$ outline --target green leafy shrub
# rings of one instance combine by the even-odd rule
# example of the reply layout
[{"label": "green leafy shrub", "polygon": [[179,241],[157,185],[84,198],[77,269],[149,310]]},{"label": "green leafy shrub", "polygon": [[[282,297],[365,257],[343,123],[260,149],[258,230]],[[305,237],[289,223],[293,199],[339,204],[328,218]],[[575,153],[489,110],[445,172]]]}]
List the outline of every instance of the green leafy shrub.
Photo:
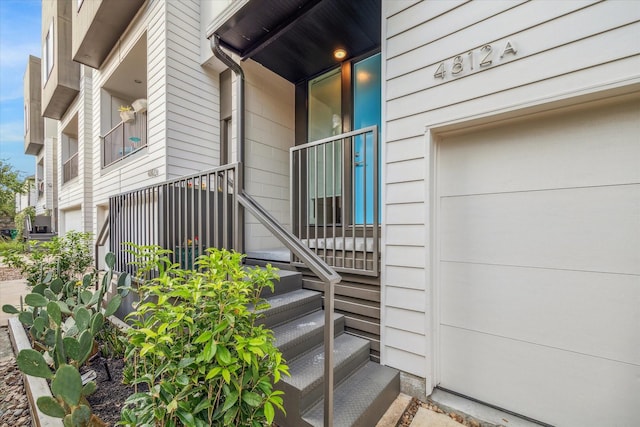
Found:
[{"label": "green leafy shrub", "polygon": [[[94,287],[93,276],[89,274],[85,275],[82,281],[70,280],[66,282],[48,272],[41,283],[36,284],[24,300],[27,307],[19,309],[11,305],[3,305],[3,311],[12,314],[17,314],[20,321],[28,328],[34,344],[42,352],[31,349],[21,350],[16,359],[19,369],[26,374],[51,380],[51,390],[54,397],[41,397],[36,402],[39,409],[44,413],[53,417],[63,418],[65,426],[81,427],[106,425],[92,413],[86,397],[95,391],[96,385],[93,381],[83,385],[79,369],[89,358],[96,349],[95,337],[103,330],[105,318],[113,314],[121,304],[122,294],[117,294],[102,308],[103,299],[112,281],[115,256],[110,253],[105,256],[108,269],[103,277],[101,286],[92,291]],[[123,293],[127,291],[130,280],[124,273],[118,279],[118,284]],[[42,353],[46,352],[51,361],[54,371],[48,365]]]},{"label": "green leafy shrub", "polygon": [[32,224],[35,222],[35,218],[36,214],[34,206],[28,206],[20,212],[15,215],[14,220],[16,226],[17,232],[17,238],[21,240],[24,236],[25,222],[27,216],[29,217]]},{"label": "green leafy shrub", "polygon": [[17,239],[6,240],[0,237],[0,254],[6,252],[10,252],[18,254],[24,254],[26,250],[26,246],[24,242],[20,239],[16,238]]},{"label": "green leafy shrub", "polygon": [[63,237],[55,236],[50,241],[40,242],[30,241],[31,251],[26,254],[16,248],[11,248],[0,252],[5,264],[14,268],[18,268],[27,279],[28,285],[33,286],[42,283],[47,275],[59,278],[64,283],[73,280],[80,280],[88,271],[93,273],[90,269],[93,265],[93,258],[91,254],[92,237],[91,233],[69,231]]},{"label": "green leafy shrub", "polygon": [[281,392],[273,389],[273,385],[288,369],[274,343],[273,333],[262,325],[257,325],[258,311],[269,307],[259,295],[264,286],[274,289],[272,281],[278,277],[272,267],[250,269],[242,267],[243,254],[208,248],[207,254],[198,258],[196,271],[183,271],[166,256],[158,256],[159,247],[133,246],[133,251],[142,257],[139,266],[143,266],[141,275],[152,278],[141,283],[139,288],[142,298],[128,319],[132,324],[126,358],[131,371],[125,372],[125,380],[135,385],[146,384],[149,391],[135,393],[128,399],[122,414],[120,425],[197,426],[223,425],[250,426],[270,425],[277,409],[283,410]]}]

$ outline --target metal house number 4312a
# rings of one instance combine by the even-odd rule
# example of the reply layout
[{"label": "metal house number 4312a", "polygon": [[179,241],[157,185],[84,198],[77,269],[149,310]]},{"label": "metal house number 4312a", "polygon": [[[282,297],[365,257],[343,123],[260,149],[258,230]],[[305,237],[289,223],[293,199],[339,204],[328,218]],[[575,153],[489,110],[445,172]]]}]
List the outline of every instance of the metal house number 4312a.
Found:
[{"label": "metal house number 4312a", "polygon": [[[490,44],[486,44],[476,50],[471,50],[464,54],[458,55],[449,60],[441,62],[438,66],[434,74],[434,78],[444,79],[447,74],[447,70],[450,69],[451,75],[456,76],[466,70],[471,71],[491,66],[495,60],[495,52],[494,47]],[[506,55],[515,55],[517,52],[516,46],[508,39],[500,52],[499,59],[501,59]]]}]

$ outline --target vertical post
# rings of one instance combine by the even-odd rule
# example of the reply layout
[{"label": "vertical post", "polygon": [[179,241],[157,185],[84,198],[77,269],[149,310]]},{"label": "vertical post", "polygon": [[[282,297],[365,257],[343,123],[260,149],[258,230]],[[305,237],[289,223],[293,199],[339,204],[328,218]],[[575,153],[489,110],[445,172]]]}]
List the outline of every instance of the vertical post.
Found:
[{"label": "vertical post", "polygon": [[[373,209],[373,231],[372,260],[372,267],[374,272],[377,273],[379,266],[378,264],[379,244],[378,240],[379,236],[380,212],[380,205],[379,194],[380,190],[379,185],[379,179],[380,173],[379,169],[380,165],[379,158],[380,155],[378,145],[378,131],[377,126],[374,126],[373,133],[373,143],[374,163],[373,168],[374,174],[373,178],[374,182],[373,201],[374,206]],[[366,238],[365,240],[365,270],[366,268]]]},{"label": "vertical post", "polygon": [[326,260],[327,258],[327,247],[326,243],[327,239],[327,208],[327,202],[329,199],[327,196],[327,189],[328,175],[327,160],[326,149],[328,144],[322,144],[323,162],[323,194],[324,198],[322,211],[323,215],[322,228],[323,233],[322,237],[323,239],[323,259]]},{"label": "vertical post", "polygon": [[[294,233],[300,239],[300,235],[297,229],[299,222],[297,222],[296,207],[300,202],[300,199],[294,202],[294,194],[296,194],[296,190],[295,185],[299,185],[299,180],[294,177],[295,166],[294,164],[296,155],[296,151],[290,150],[289,169],[289,177],[290,181],[289,190],[289,204],[290,208],[291,228]],[[292,263],[294,260],[294,256],[291,251],[290,260]],[[298,206],[297,208],[298,212],[301,208]]]},{"label": "vertical post", "polygon": [[335,286],[332,281],[328,281],[325,285],[325,293],[324,304],[325,316],[324,339],[324,427],[333,427],[334,409],[333,393],[334,377],[333,351],[334,349],[334,323],[333,319],[334,305],[334,290]]}]

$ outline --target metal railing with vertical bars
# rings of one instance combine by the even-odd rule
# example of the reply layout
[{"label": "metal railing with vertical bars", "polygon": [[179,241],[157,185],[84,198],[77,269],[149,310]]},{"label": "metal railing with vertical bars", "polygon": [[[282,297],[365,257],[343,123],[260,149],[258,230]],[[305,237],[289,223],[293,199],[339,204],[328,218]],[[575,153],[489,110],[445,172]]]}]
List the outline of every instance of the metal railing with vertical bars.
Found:
[{"label": "metal railing with vertical bars", "polygon": [[116,271],[134,273],[133,268],[130,264],[133,259],[131,255],[122,250],[122,243],[129,242],[141,245],[157,245],[173,251],[173,261],[188,269],[193,268],[195,260],[206,248],[213,247],[242,250],[240,239],[242,225],[239,220],[239,211],[233,182],[238,178],[238,164],[231,164],[197,174],[138,189],[111,197],[109,202],[110,222],[110,248],[116,255]]},{"label": "metal railing with vertical bars", "polygon": [[[122,250],[122,243],[130,242],[145,246],[154,244],[173,251],[173,261],[188,269],[193,268],[195,260],[206,248],[213,247],[242,251],[243,212],[249,212],[289,249],[296,259],[314,272],[325,284],[324,300],[325,320],[324,343],[324,402],[325,426],[333,426],[333,403],[334,293],[335,285],[341,281],[340,275],[315,252],[289,231],[251,197],[242,190],[241,164],[234,163],[189,176],[131,191],[111,197],[109,201],[108,236],[110,250],[116,254],[116,271],[134,273],[133,256]],[[96,254],[99,244],[105,245],[107,228],[103,227],[96,243]]]},{"label": "metal railing with vertical bars", "polygon": [[[294,234],[335,270],[364,275],[378,276],[379,271],[380,244],[379,191],[379,154],[377,126],[372,126],[290,148],[290,169],[291,212]],[[294,256],[293,262],[300,261]]]},{"label": "metal railing with vertical bars", "polygon": [[74,178],[78,176],[78,154],[77,152],[64,162],[63,167],[63,184]]}]

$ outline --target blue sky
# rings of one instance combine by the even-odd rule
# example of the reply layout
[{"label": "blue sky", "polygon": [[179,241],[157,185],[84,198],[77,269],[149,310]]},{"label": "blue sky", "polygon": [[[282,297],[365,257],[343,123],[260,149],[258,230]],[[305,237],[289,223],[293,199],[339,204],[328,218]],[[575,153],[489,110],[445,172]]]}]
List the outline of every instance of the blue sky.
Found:
[{"label": "blue sky", "polygon": [[24,155],[23,78],[29,54],[41,57],[40,39],[41,35],[41,0],[0,0],[0,159],[6,160],[25,176],[33,174],[35,169],[35,157]]}]

